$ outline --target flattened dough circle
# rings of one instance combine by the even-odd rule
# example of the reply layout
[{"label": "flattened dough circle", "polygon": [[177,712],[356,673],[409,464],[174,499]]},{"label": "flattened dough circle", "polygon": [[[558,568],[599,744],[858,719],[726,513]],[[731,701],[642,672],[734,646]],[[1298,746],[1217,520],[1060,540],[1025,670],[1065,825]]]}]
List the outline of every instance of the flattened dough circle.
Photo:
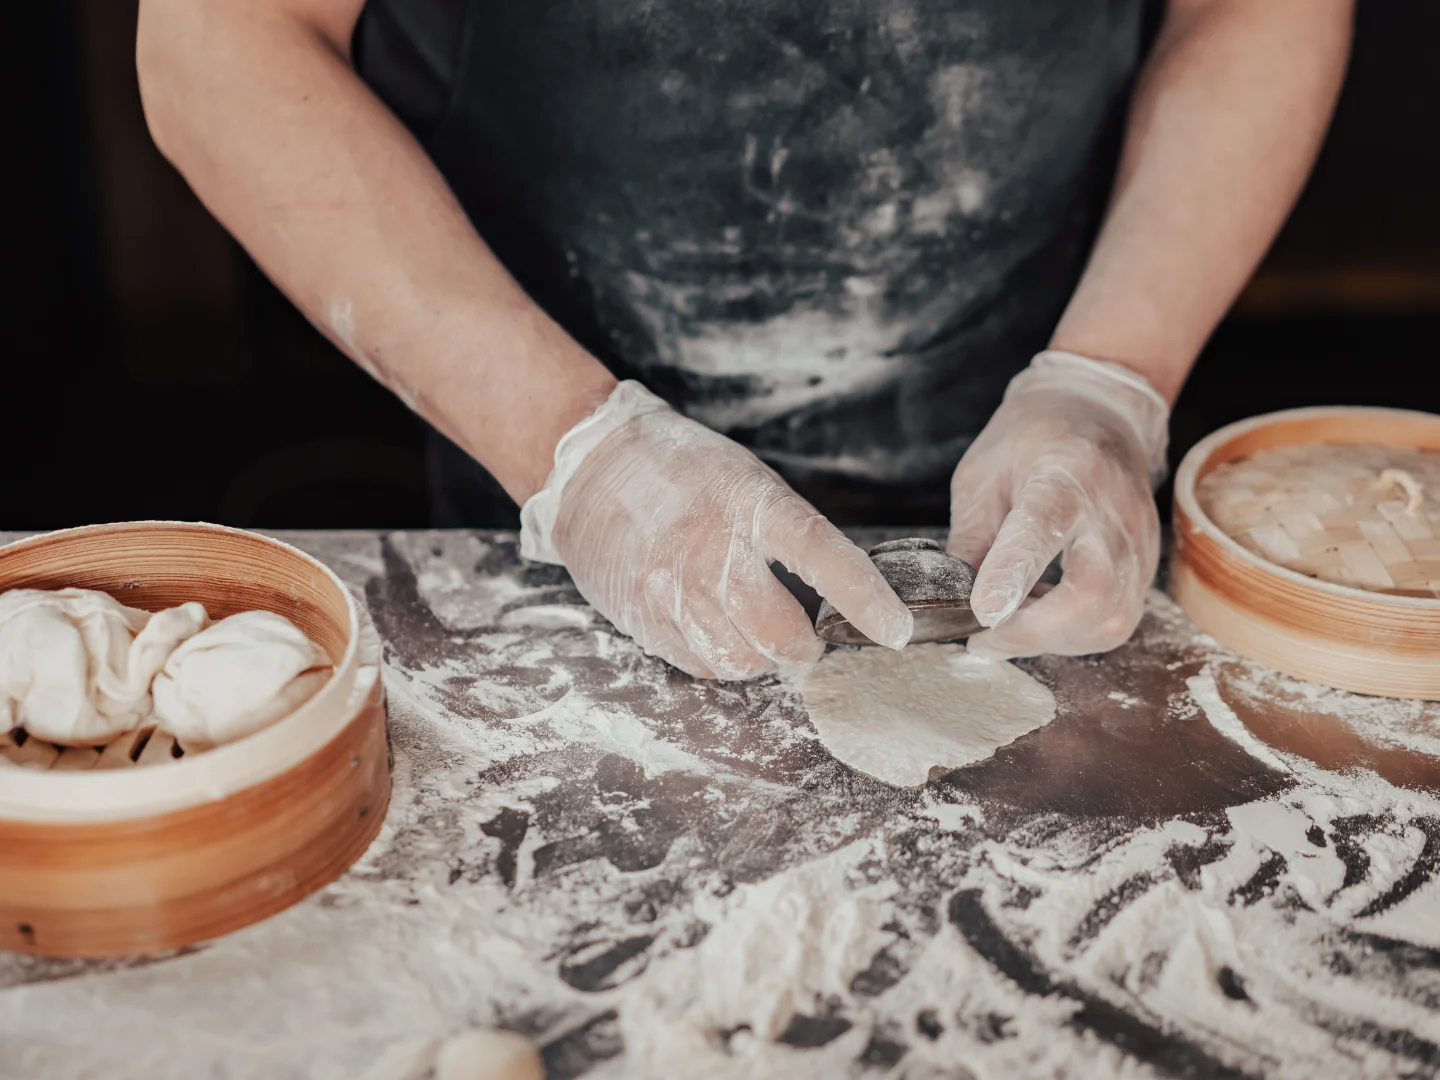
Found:
[{"label": "flattened dough circle", "polygon": [[921,643],[897,652],[877,647],[832,651],[803,675],[800,686],[806,708],[822,742],[836,758],[853,768],[895,786],[912,787],[926,784],[932,767],[957,768],[989,757],[1000,747],[1049,722],[1055,716],[1055,700],[1048,688],[1010,663],[968,654],[962,645]]}]

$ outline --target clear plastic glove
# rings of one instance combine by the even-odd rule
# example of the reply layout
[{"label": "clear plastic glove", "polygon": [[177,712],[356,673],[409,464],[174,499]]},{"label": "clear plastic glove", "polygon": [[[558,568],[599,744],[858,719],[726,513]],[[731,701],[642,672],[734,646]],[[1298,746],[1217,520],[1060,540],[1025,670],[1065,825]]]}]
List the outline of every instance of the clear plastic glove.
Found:
[{"label": "clear plastic glove", "polygon": [[[1144,378],[1122,366],[1051,350],[1041,354],[1009,384],[1004,401],[962,459],[952,478],[950,553],[978,567],[971,607],[987,630],[969,639],[971,650],[1000,658],[1044,654],[1080,655],[1109,651],[1126,641],[1139,622],[1158,563],[1161,534],[1152,490],[1164,475],[1169,407]],[[1057,554],[1064,570],[1060,585],[1041,596],[1030,596],[1040,577]]]},{"label": "clear plastic glove", "polygon": [[745,448],[678,414],[635,382],[621,382],[604,405],[564,436],[555,450],[555,468],[543,489],[522,507],[521,552],[528,559],[564,564],[584,598],[647,651],[696,676],[735,680],[817,660],[824,649],[802,607],[769,570],[777,560],[809,584],[874,641],[901,649],[911,634],[912,617],[864,553]]}]

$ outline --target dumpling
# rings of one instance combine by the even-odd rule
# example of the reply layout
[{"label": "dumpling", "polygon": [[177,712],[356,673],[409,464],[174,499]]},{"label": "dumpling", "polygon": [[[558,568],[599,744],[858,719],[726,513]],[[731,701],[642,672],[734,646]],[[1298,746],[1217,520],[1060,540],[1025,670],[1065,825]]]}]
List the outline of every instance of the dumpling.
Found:
[{"label": "dumpling", "polygon": [[170,656],[153,682],[154,718],[159,728],[174,735],[187,750],[198,750],[237,740],[295,711],[319,690],[331,675],[329,656],[286,617],[267,611],[250,611],[224,618],[182,643]]},{"label": "dumpling", "polygon": [[203,629],[210,621],[202,604],[190,603],[155,615],[124,606],[107,594],[93,590],[67,589],[54,591],[12,590],[0,595],[0,732],[21,726],[35,738],[67,745],[98,745],[142,724],[151,710],[151,680],[177,645]]}]

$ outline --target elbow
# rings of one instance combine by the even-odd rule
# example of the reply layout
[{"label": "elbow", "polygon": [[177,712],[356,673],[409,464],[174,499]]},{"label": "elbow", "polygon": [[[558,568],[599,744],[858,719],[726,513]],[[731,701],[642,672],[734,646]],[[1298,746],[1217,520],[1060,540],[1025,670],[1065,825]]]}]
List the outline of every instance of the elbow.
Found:
[{"label": "elbow", "polygon": [[207,128],[214,126],[216,104],[235,77],[237,44],[241,37],[243,11],[228,0],[140,0],[135,43],[135,64],[142,109],[152,139],[165,157],[182,170],[189,144],[202,142]]},{"label": "elbow", "polygon": [[1336,25],[1341,67],[1347,67],[1353,47],[1355,30],[1356,0],[1335,0],[1336,6],[1333,16]]},{"label": "elbow", "polygon": [[184,117],[185,103],[196,98],[187,86],[186,49],[195,45],[184,22],[190,21],[182,5],[159,0],[141,0],[135,47],[135,59],[141,103],[150,135],[162,154],[173,161],[173,152]]}]

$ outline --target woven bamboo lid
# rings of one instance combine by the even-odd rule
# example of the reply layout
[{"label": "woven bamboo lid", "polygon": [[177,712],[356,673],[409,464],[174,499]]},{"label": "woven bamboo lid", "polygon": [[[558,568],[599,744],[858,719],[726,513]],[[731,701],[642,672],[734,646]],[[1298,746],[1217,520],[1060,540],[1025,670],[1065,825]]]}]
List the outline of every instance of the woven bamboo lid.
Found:
[{"label": "woven bamboo lid", "polygon": [[1251,551],[1275,563],[1320,580],[1391,594],[1434,597],[1440,593],[1440,454],[1379,445],[1342,445],[1314,443],[1270,449],[1221,465],[1201,479],[1195,491],[1200,506],[1220,529]]}]

